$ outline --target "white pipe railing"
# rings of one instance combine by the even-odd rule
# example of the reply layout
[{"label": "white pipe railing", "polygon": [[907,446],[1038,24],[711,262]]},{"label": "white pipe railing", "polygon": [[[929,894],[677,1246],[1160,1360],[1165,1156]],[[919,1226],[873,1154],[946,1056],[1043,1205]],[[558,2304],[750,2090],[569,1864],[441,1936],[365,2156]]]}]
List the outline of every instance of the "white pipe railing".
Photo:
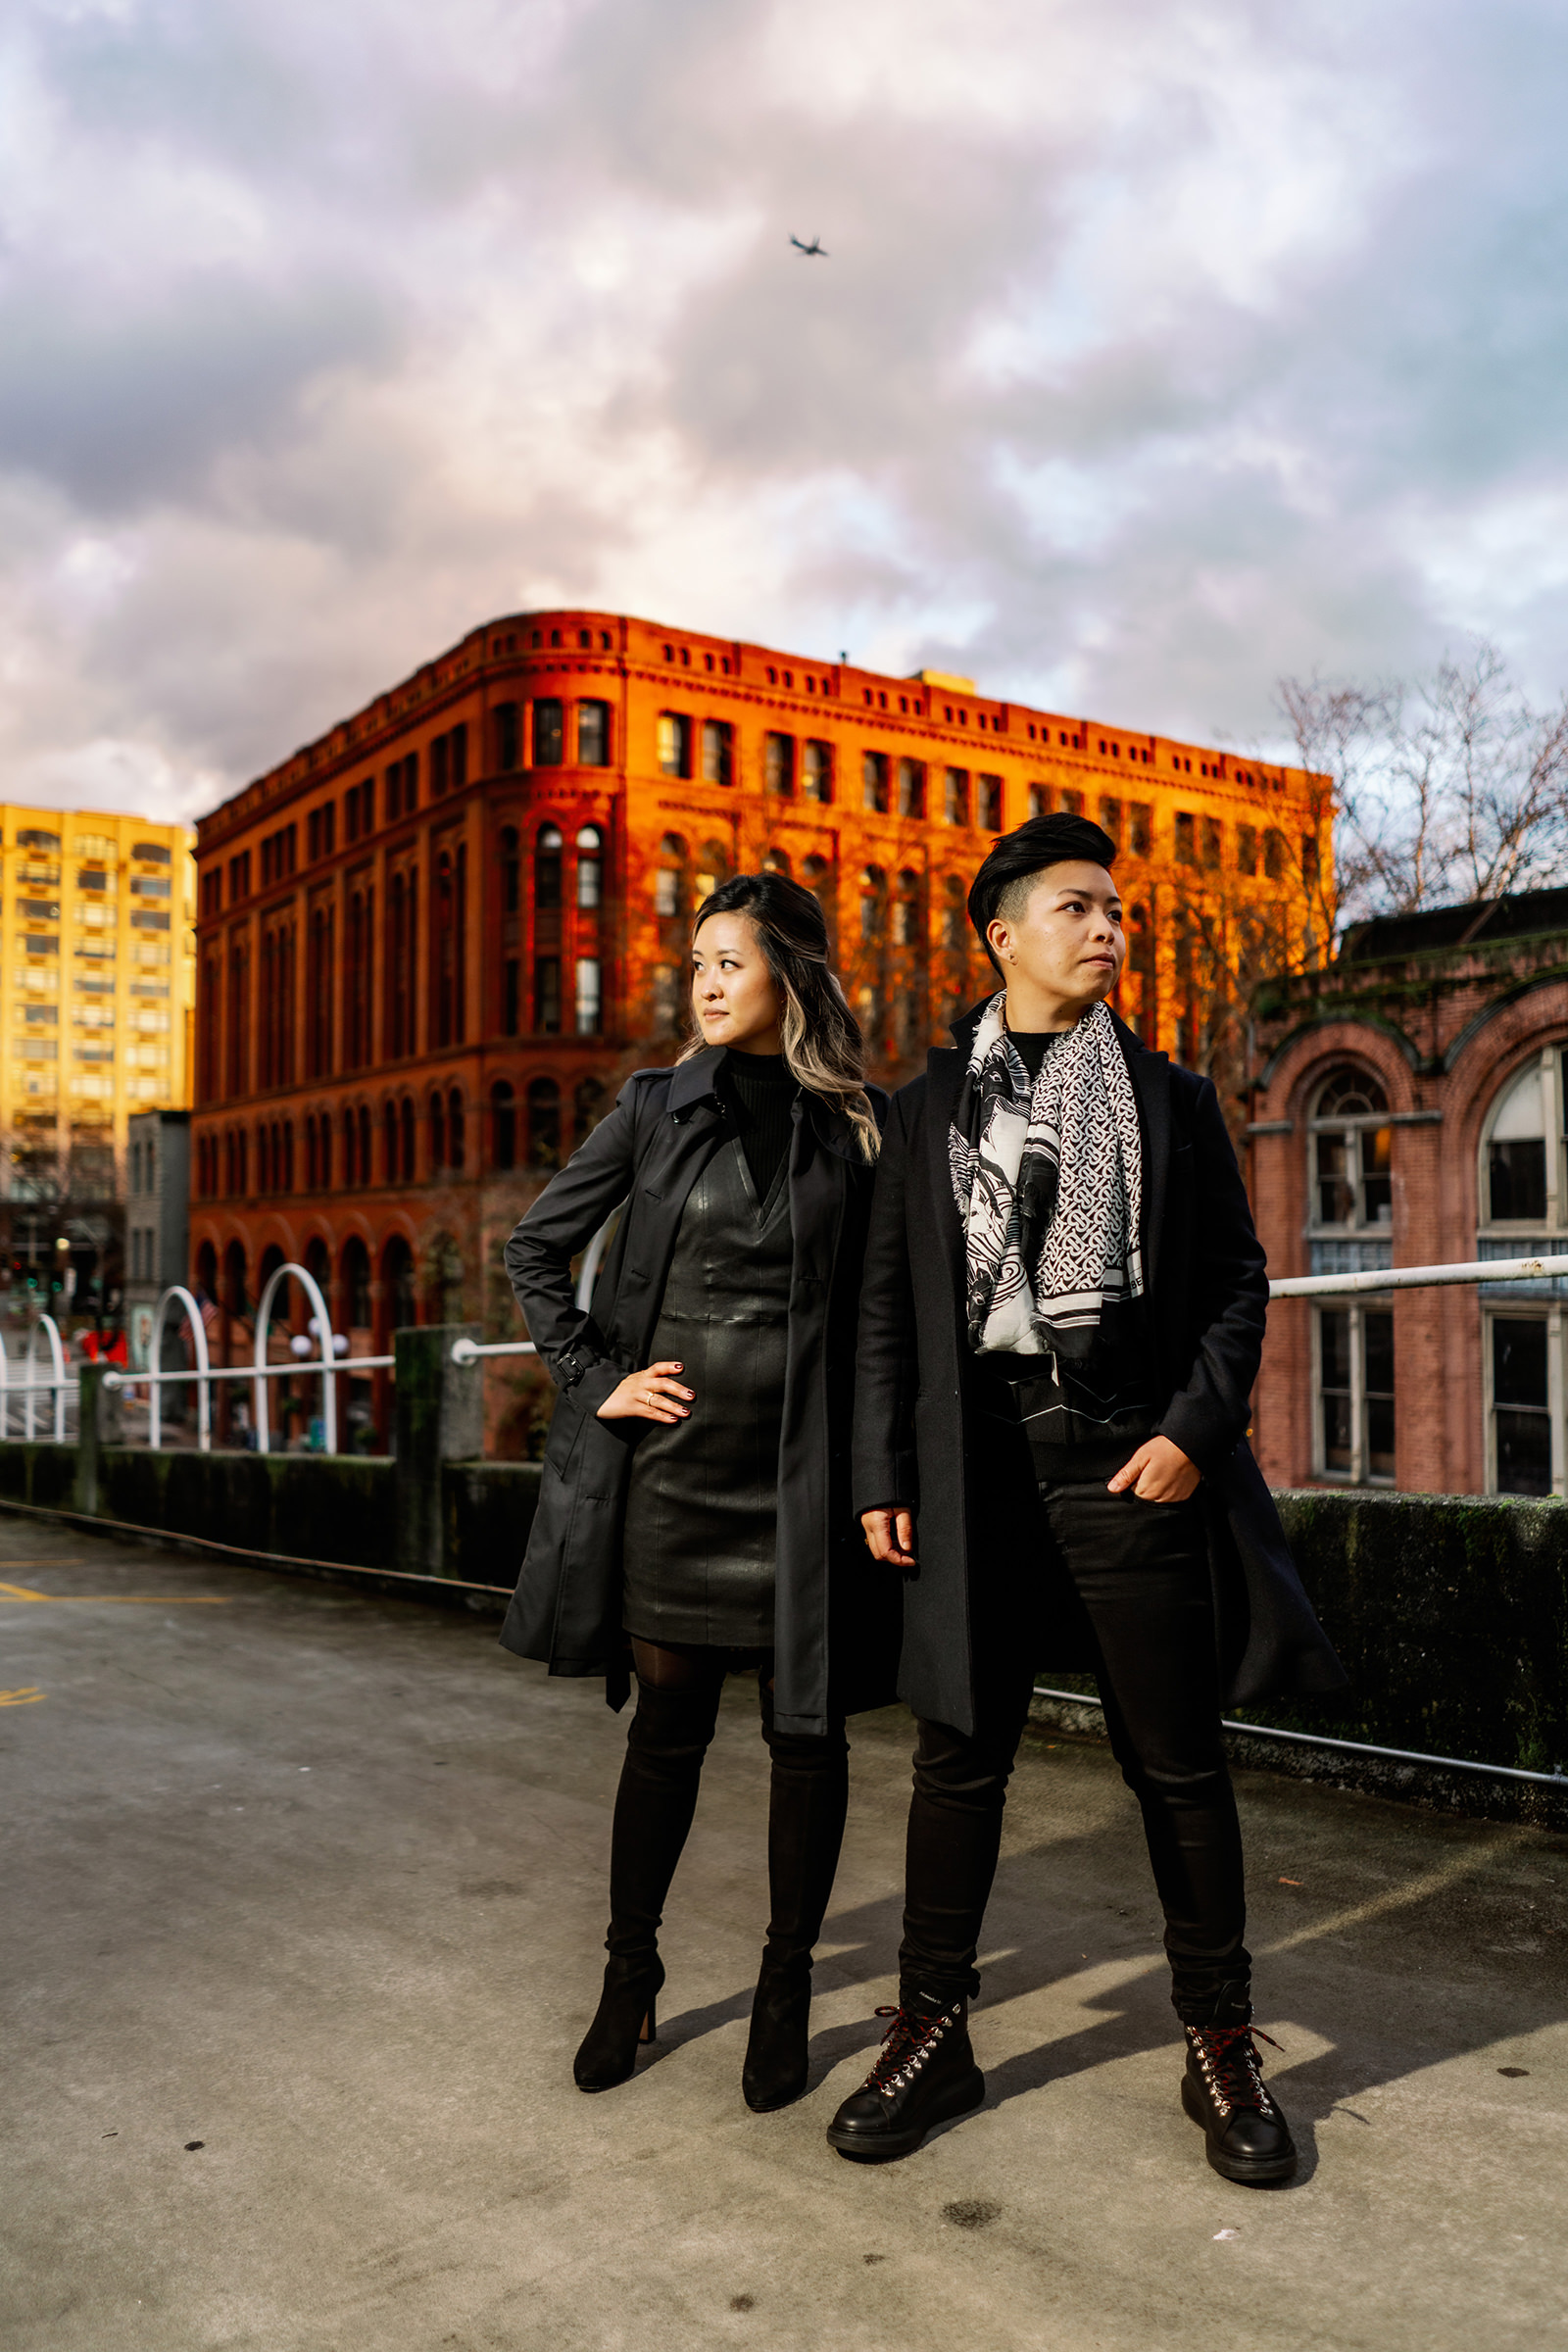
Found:
[{"label": "white pipe railing", "polygon": [[1544,1279],[1568,1279],[1568,1252],[1546,1257],[1524,1257],[1435,1266],[1374,1268],[1351,1272],[1287,1278],[1270,1283],[1270,1298],[1348,1295],[1358,1293],[1496,1282],[1519,1282]]},{"label": "white pipe railing", "polygon": [[[580,1311],[587,1312],[591,1305],[595,1283],[620,1210],[618,1206],[594,1234],[585,1251],[574,1296],[574,1303]],[[466,1367],[485,1357],[537,1354],[537,1347],[532,1341],[481,1344],[465,1337],[454,1343],[450,1359],[459,1366]]]}]

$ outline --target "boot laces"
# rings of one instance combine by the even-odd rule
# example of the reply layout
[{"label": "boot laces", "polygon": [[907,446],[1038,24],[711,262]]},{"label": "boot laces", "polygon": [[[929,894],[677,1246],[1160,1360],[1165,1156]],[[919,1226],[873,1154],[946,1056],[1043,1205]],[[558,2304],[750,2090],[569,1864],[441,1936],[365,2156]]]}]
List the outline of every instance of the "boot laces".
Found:
[{"label": "boot laces", "polygon": [[1207,2086],[1222,2114],[1238,2109],[1272,2116],[1276,2110],[1261,2078],[1262,2060],[1255,2044],[1259,2038],[1277,2050],[1281,2046],[1258,2027],[1249,2025],[1229,2027],[1187,2027],[1189,2039]]},{"label": "boot laces", "polygon": [[883,2037],[882,2052],[861,2088],[890,2096],[912,2082],[946,2034],[951,2019],[947,2012],[913,2011],[896,2004],[877,2007],[875,2016],[894,2020]]}]

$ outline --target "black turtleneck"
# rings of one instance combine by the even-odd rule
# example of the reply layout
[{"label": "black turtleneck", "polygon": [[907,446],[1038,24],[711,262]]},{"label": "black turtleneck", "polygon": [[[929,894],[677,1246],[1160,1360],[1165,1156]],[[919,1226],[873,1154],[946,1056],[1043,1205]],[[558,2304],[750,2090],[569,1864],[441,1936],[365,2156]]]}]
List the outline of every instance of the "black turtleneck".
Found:
[{"label": "black turtleneck", "polygon": [[737,1110],[737,1124],[748,1167],[760,1201],[766,1200],[791,1140],[793,1103],[798,1087],[784,1056],[731,1051],[726,1054],[725,1079]]}]

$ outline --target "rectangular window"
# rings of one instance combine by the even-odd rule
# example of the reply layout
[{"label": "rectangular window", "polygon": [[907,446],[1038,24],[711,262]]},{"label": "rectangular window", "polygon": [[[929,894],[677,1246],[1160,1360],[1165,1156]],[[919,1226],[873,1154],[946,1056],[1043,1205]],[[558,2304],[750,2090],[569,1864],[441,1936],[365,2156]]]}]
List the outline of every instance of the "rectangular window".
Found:
[{"label": "rectangular window", "polygon": [[561,1026],[561,962],[559,956],[551,956],[537,958],[535,968],[535,1030],[545,1034],[559,1034]]},{"label": "rectangular window", "polygon": [[533,703],[533,766],[562,764],[564,759],[564,706],[560,699],[544,698]]},{"label": "rectangular window", "polygon": [[1099,805],[1099,821],[1102,828],[1110,838],[1113,843],[1119,845],[1121,840],[1122,818],[1122,802],[1118,799],[1102,796]]},{"label": "rectangular window", "polygon": [[1489,1184],[1492,1220],[1544,1223],[1546,1216],[1546,1175],[1544,1139],[1526,1138],[1506,1141],[1492,1141],[1489,1147]]},{"label": "rectangular window", "polygon": [[997,834],[1004,830],[1004,800],[1002,779],[998,776],[982,774],[976,778],[977,825],[980,830]]},{"label": "rectangular window", "polygon": [[1264,841],[1264,870],[1267,877],[1273,879],[1283,879],[1286,869],[1286,846],[1284,836],[1274,827],[1266,831]]},{"label": "rectangular window", "polygon": [[660,715],[657,724],[657,749],[660,771],[664,775],[686,778],[691,774],[691,719],[684,714],[665,712]]},{"label": "rectangular window", "polygon": [[448,790],[450,781],[449,764],[450,739],[445,733],[431,739],[428,767],[431,798],[443,797]]},{"label": "rectangular window", "polygon": [[764,736],[764,787],[770,793],[782,796],[792,796],[794,789],[795,742],[789,734],[770,732]]},{"label": "rectangular window", "polygon": [[1051,810],[1051,793],[1045,785],[1032,784],[1027,787],[1026,800],[1028,819],[1032,821],[1048,815]]},{"label": "rectangular window", "polygon": [[578,759],[580,765],[607,766],[611,759],[610,707],[606,702],[594,700],[581,703],[578,709]]},{"label": "rectangular window", "polygon": [[575,1031],[580,1038],[596,1035],[601,1027],[601,965],[598,958],[577,958],[575,974]]},{"label": "rectangular window", "polygon": [[500,772],[513,772],[518,767],[520,756],[520,719],[519,705],[513,700],[497,706],[493,718],[496,765]]},{"label": "rectangular window", "polygon": [[666,919],[676,917],[680,912],[679,892],[680,876],[677,870],[665,866],[657,870],[655,880],[655,911],[659,917]]},{"label": "rectangular window", "polygon": [[713,785],[728,786],[733,783],[733,729],[729,722],[708,720],[703,723],[703,781]]},{"label": "rectangular window", "polygon": [[968,822],[968,772],[960,768],[950,767],[945,770],[945,820],[952,825],[966,826]]},{"label": "rectangular window", "polygon": [[1492,1382],[1496,1492],[1544,1496],[1553,1492],[1552,1438],[1548,1359],[1549,1328],[1547,1318],[1495,1315],[1491,1319]]},{"label": "rectangular window", "polygon": [[1197,861],[1196,817],[1192,812],[1178,811],[1175,817],[1175,852],[1177,863],[1196,866]]},{"label": "rectangular window", "polygon": [[862,808],[869,812],[886,813],[889,806],[888,761],[886,755],[872,751],[862,753]]},{"label": "rectangular window", "polygon": [[1152,805],[1133,803],[1129,805],[1128,845],[1132,855],[1141,858],[1147,858],[1152,854],[1153,812]]},{"label": "rectangular window", "polygon": [[1387,1307],[1357,1305],[1346,1308],[1320,1308],[1317,1313],[1318,1396],[1318,1472],[1358,1483],[1392,1481],[1395,1475],[1395,1375],[1393,1312]]},{"label": "rectangular window", "polygon": [[1255,827],[1247,823],[1238,823],[1236,835],[1238,871],[1247,875],[1256,875],[1258,860],[1257,833]]},{"label": "rectangular window", "polygon": [[1082,815],[1084,811],[1084,795],[1080,792],[1064,789],[1061,799],[1062,812],[1074,815]]},{"label": "rectangular window", "polygon": [[683,1008],[679,972],[672,967],[656,967],[652,976],[652,1002],[654,1030],[657,1035],[678,1034],[681,1024]]},{"label": "rectangular window", "polygon": [[1204,867],[1209,870],[1218,870],[1222,861],[1223,838],[1222,824],[1220,820],[1204,816],[1202,830],[1202,859]]},{"label": "rectangular window", "polygon": [[921,819],[925,812],[925,769],[923,764],[911,760],[903,759],[899,761],[898,811],[901,817]]},{"label": "rectangular window", "polygon": [[805,745],[803,763],[803,798],[820,805],[828,805],[834,800],[832,747],[826,742],[811,740]]},{"label": "rectangular window", "polygon": [[505,960],[503,971],[503,1006],[502,1019],[503,1033],[509,1037],[516,1037],[519,1032],[520,1006],[520,963],[516,957]]}]

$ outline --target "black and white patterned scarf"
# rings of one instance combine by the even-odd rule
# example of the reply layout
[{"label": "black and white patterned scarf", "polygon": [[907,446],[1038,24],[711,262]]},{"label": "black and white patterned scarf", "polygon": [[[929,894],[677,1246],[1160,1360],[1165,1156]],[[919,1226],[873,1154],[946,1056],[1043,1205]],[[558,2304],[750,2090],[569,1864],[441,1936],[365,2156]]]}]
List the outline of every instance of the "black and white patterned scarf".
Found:
[{"label": "black and white patterned scarf", "polygon": [[953,1189],[965,1234],[969,1345],[977,1352],[1008,1351],[1082,1360],[1094,1347],[1106,1311],[1143,1295],[1140,1232],[1142,1151],[1135,1091],[1110,1012],[1102,1003],[1050,1049],[1034,1086],[1004,1022],[1004,991],[989,1003],[976,1031],[949,1140]]}]

